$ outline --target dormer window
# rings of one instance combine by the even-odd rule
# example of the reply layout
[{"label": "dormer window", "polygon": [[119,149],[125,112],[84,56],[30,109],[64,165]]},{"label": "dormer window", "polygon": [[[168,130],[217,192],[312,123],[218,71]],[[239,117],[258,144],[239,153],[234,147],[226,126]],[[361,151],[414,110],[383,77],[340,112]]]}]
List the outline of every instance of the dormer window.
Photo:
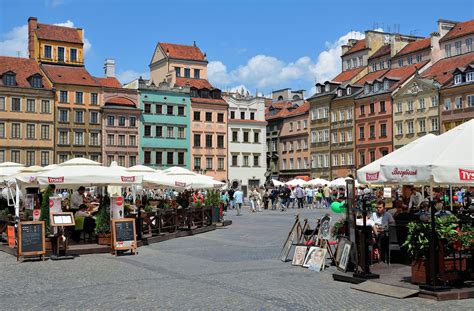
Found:
[{"label": "dormer window", "polygon": [[458,84],[462,83],[462,75],[460,74],[456,74],[454,78],[454,84]]},{"label": "dormer window", "polygon": [[14,73],[10,72],[3,75],[3,81],[4,85],[9,86],[16,86],[16,75]]},{"label": "dormer window", "polygon": [[376,71],[377,69],[377,65],[378,64],[374,63],[372,65],[372,71]]},{"label": "dormer window", "polygon": [[338,97],[341,97],[342,95],[342,90],[340,89],[338,89],[337,94]]},{"label": "dormer window", "polygon": [[470,82],[474,81],[474,71],[470,71],[472,72],[468,72],[466,75],[466,82]]},{"label": "dormer window", "polygon": [[196,89],[191,89],[190,92],[191,97],[199,97],[198,90]]},{"label": "dormer window", "polygon": [[325,86],[325,92],[329,92],[330,90],[330,86],[331,85],[327,84]]},{"label": "dormer window", "polygon": [[368,84],[367,83],[364,87],[364,92],[365,94],[369,94],[370,92],[370,85]]},{"label": "dormer window", "polygon": [[201,90],[201,96],[199,97],[204,98],[209,98],[209,91],[207,90]]},{"label": "dormer window", "polygon": [[41,76],[37,75],[36,75],[32,77],[31,78],[30,82],[32,87],[35,88],[42,88],[42,80]]},{"label": "dormer window", "polygon": [[316,94],[320,94],[321,92],[321,87],[322,86],[318,85],[316,87]]},{"label": "dormer window", "polygon": [[73,62],[77,62],[77,49],[73,48],[71,48],[70,51],[70,61]]},{"label": "dormer window", "polygon": [[374,86],[374,92],[378,92],[379,90],[379,83],[375,83]]},{"label": "dormer window", "polygon": [[347,95],[351,95],[351,87],[347,87],[346,91]]},{"label": "dormer window", "polygon": [[52,47],[49,45],[45,45],[44,48],[44,57],[48,59],[51,59],[52,57]]},{"label": "dormer window", "polygon": [[389,88],[389,81],[387,80],[385,80],[383,86],[384,90],[388,90]]}]

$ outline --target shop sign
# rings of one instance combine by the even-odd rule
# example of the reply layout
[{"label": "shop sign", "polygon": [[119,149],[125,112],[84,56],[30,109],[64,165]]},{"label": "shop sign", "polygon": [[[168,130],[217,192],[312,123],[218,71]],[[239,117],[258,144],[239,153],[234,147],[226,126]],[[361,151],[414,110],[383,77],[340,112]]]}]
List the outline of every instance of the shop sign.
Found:
[{"label": "shop sign", "polygon": [[48,177],[48,183],[52,184],[53,183],[64,183],[64,177]]},{"label": "shop sign", "polygon": [[379,177],[379,172],[375,172],[377,173],[366,173],[366,180],[369,181],[378,181]]},{"label": "shop sign", "polygon": [[459,172],[459,176],[460,180],[465,181],[474,181],[474,170],[470,170],[462,169],[460,167]]},{"label": "shop sign", "polygon": [[122,183],[123,182],[135,182],[135,176],[121,176]]},{"label": "shop sign", "polygon": [[402,179],[405,176],[416,176],[417,174],[417,170],[409,170],[411,169],[400,170],[397,168],[395,168],[392,172],[391,174],[394,176],[399,175]]}]

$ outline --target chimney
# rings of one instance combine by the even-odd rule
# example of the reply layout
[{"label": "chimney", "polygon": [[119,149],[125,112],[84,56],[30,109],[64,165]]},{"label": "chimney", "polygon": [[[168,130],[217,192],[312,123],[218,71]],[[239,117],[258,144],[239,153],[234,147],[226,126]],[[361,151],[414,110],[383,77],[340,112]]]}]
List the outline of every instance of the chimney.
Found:
[{"label": "chimney", "polygon": [[113,59],[106,59],[104,65],[104,69],[105,77],[115,77],[115,60]]},{"label": "chimney", "polygon": [[35,47],[34,36],[34,32],[37,27],[37,18],[35,17],[29,17],[28,20],[28,48],[29,58],[31,59],[35,59]]},{"label": "chimney", "polygon": [[85,41],[83,39],[83,32],[84,32],[82,28],[76,28],[76,29],[78,32],[79,36],[81,40],[81,42]]}]

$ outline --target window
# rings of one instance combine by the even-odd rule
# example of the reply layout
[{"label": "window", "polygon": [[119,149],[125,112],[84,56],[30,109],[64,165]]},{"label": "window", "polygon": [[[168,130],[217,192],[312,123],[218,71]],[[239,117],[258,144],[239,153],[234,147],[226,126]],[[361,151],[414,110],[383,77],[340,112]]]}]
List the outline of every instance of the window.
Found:
[{"label": "window", "polygon": [[135,166],[137,164],[136,160],[136,156],[129,156],[129,167]]},{"label": "window", "polygon": [[431,130],[434,131],[438,131],[439,129],[439,119],[437,118],[432,118],[431,121]]},{"label": "window", "polygon": [[149,125],[145,125],[144,128],[144,136],[146,137],[150,137],[151,135],[151,126]]},{"label": "window", "polygon": [[60,99],[59,99],[61,103],[67,103],[68,101],[68,91],[65,91],[61,90],[60,93]]},{"label": "window", "polygon": [[16,75],[12,73],[5,73],[3,77],[3,81],[4,85],[11,86],[15,86],[16,84]]},{"label": "window", "polygon": [[333,158],[332,161],[333,159],[332,163],[333,161],[332,165],[334,166],[338,166],[339,164],[339,155],[337,154],[333,154]]},{"label": "window", "polygon": [[61,145],[65,145],[69,144],[69,133],[68,131],[60,130],[59,133],[59,144]]},{"label": "window", "polygon": [[71,48],[70,51],[70,61],[73,62],[77,62],[77,49],[73,48]]},{"label": "window", "polygon": [[456,109],[461,109],[462,107],[462,97],[460,96],[456,97],[455,98],[455,105]]},{"label": "window", "polygon": [[333,122],[337,122],[337,115],[336,111],[332,111],[331,116],[331,121]]},{"label": "window", "polygon": [[397,134],[398,135],[403,135],[403,124],[400,120],[399,122],[396,122]]},{"label": "window", "polygon": [[64,62],[65,60],[65,51],[64,47],[58,47],[58,61],[60,62]]},{"label": "window", "polygon": [[125,120],[126,120],[125,116],[119,116],[118,119],[119,122],[118,123],[119,126],[125,126]]},{"label": "window", "polygon": [[467,107],[474,107],[474,95],[467,95]]},{"label": "window", "polygon": [[75,123],[84,123],[84,111],[75,111]]},{"label": "window", "polygon": [[194,134],[194,147],[201,147],[201,135],[199,134]]},{"label": "window", "polygon": [[[48,100],[42,100],[41,103],[41,113],[50,113],[50,101]],[[1,111],[1,106],[0,109]]]},{"label": "window", "polygon": [[243,166],[245,167],[249,167],[249,157],[248,155],[244,155],[243,158]]},{"label": "window", "polygon": [[235,111],[231,111],[230,113],[230,117],[231,119],[235,119]]},{"label": "window", "polygon": [[118,158],[118,165],[121,166],[125,166],[125,156],[123,156],[119,155]]},{"label": "window", "polygon": [[255,143],[259,143],[259,132],[254,132],[254,138],[253,142]]},{"label": "window", "polygon": [[52,57],[52,47],[49,45],[45,45],[44,48],[44,58],[46,58],[51,59]]},{"label": "window", "polygon": [[243,142],[248,143],[249,141],[249,133],[248,131],[244,131],[243,134]]},{"label": "window", "polygon": [[5,138],[5,123],[1,122],[3,123],[0,123],[0,138]]},{"label": "window", "polygon": [[365,134],[364,131],[364,127],[362,126],[360,127],[359,128],[359,137],[360,139],[364,139]]},{"label": "window", "polygon": [[377,70],[377,66],[376,63],[372,63],[372,71],[376,71]]},{"label": "window", "polygon": [[446,111],[451,109],[451,100],[448,98],[447,97],[444,101],[444,110],[446,110]]},{"label": "window", "polygon": [[212,148],[212,135],[206,134],[205,137],[205,144],[206,148]]},{"label": "window", "polygon": [[183,127],[178,127],[178,138],[180,139],[184,139],[185,137],[185,128]]},{"label": "window", "polygon": [[98,118],[98,112],[94,111],[91,111],[90,116],[90,123],[93,124],[97,124],[99,123]]},{"label": "window", "polygon": [[194,69],[194,78],[196,79],[200,79],[200,70],[198,69]]},{"label": "window", "polygon": [[358,64],[359,66],[363,66],[363,58],[361,55],[358,59]]},{"label": "window", "polygon": [[163,105],[159,104],[156,104],[156,114],[163,114]]},{"label": "window", "polygon": [[403,59],[399,59],[398,62],[399,67],[403,67]]},{"label": "window", "polygon": [[184,71],[184,76],[185,78],[189,78],[191,77],[190,72],[190,68],[185,68]]},{"label": "window", "polygon": [[174,153],[172,152],[167,152],[167,165],[173,165],[174,161]]},{"label": "window", "polygon": [[155,164],[160,165],[160,167],[163,163],[163,153],[161,151],[157,151],[156,153],[155,151]]},{"label": "window", "polygon": [[98,94],[96,93],[91,93],[91,105],[98,105]]},{"label": "window", "polygon": [[220,170],[224,170],[224,166],[225,162],[224,163],[224,158],[220,157],[216,160],[218,160],[218,168],[216,169]]},{"label": "window", "polygon": [[465,42],[466,44],[466,52],[472,52],[473,49],[472,38],[468,38],[468,40],[467,38]]},{"label": "window", "polygon": [[321,87],[322,86],[318,85],[316,87],[315,93],[317,94],[321,93]]},{"label": "window", "polygon": [[238,131],[232,131],[232,142],[238,142]]},{"label": "window", "polygon": [[351,110],[350,108],[347,112],[347,120],[352,120],[353,116],[352,108]]},{"label": "window", "polygon": [[[112,155],[108,155],[107,158],[107,166],[110,166],[111,164],[114,160],[114,156]],[[145,153],[145,159],[146,157],[146,151]]]},{"label": "window", "polygon": [[167,115],[173,115],[174,111],[174,107],[171,105],[167,105]]},{"label": "window", "polygon": [[136,136],[134,135],[130,135],[129,138],[129,146],[135,146],[137,145]]},{"label": "window", "polygon": [[217,135],[217,148],[224,148],[224,135]]},{"label": "window", "polygon": [[205,114],[205,118],[206,122],[212,122],[212,112],[206,112]]},{"label": "window", "polygon": [[352,134],[352,130],[349,130],[347,133],[347,140],[348,142],[352,142],[353,139]]},{"label": "window", "polygon": [[30,81],[31,82],[31,86],[34,88],[42,88],[42,80],[41,76],[37,75],[36,75],[32,77]]},{"label": "window", "polygon": [[175,67],[175,73],[176,77],[181,77],[181,68],[179,67]]},{"label": "window", "polygon": [[455,55],[457,55],[461,54],[461,41],[456,41],[455,44]]},{"label": "window", "polygon": [[193,120],[196,121],[200,121],[200,111],[194,111],[193,116],[194,116]]},{"label": "window", "polygon": [[21,111],[21,99],[19,98],[11,98],[11,111],[13,112],[17,112]]},{"label": "window", "polygon": [[42,151],[41,154],[41,161],[40,159],[41,166],[45,166],[49,165],[49,152],[47,151]]},{"label": "window", "polygon": [[303,149],[306,150],[308,149],[308,141],[309,140],[305,139],[303,141]]},{"label": "window", "polygon": [[108,134],[107,137],[107,145],[112,146],[115,144],[115,135],[111,134]]},{"label": "window", "polygon": [[145,103],[144,106],[144,113],[149,114],[151,113],[151,104],[147,103]]},{"label": "window", "polygon": [[308,123],[307,119],[306,121],[305,119],[303,122],[303,128],[306,129],[307,129]]},{"label": "window", "polygon": [[374,83],[374,92],[378,92],[380,88],[380,84],[378,83]]},{"label": "window", "polygon": [[340,121],[344,121],[345,119],[345,111],[343,110],[342,109],[339,113],[339,117]]},{"label": "window", "polygon": [[374,103],[370,103],[369,108],[370,106],[370,114],[374,114],[375,112],[375,104]]},{"label": "window", "polygon": [[11,138],[16,139],[21,138],[21,124],[19,123],[12,123],[11,126]]},{"label": "window", "polygon": [[458,84],[462,83],[462,75],[460,74],[458,74],[454,76],[454,83],[455,85]]},{"label": "window", "polygon": [[346,93],[347,95],[351,95],[351,87],[347,87],[346,89]]},{"label": "window", "polygon": [[289,151],[292,152],[293,150],[293,146],[294,146],[293,142],[289,142]]},{"label": "window", "polygon": [[243,110],[240,114],[240,119],[244,120],[245,118],[245,113]]},{"label": "window", "polygon": [[425,103],[424,98],[419,98],[419,109],[425,109]]},{"label": "window", "polygon": [[[41,125],[41,138],[42,140],[46,140],[50,139],[50,129],[49,125]],[[0,135],[1,137],[1,132]]]},{"label": "window", "polygon": [[345,143],[346,139],[346,134],[345,136],[346,133],[345,132],[341,132],[341,136],[340,134],[341,138],[340,142],[342,143]]},{"label": "window", "polygon": [[418,63],[422,61],[422,57],[421,54],[417,54],[416,57],[417,64]]},{"label": "window", "polygon": [[470,82],[474,81],[474,71],[473,71],[466,73],[466,82]]},{"label": "window", "polygon": [[35,112],[35,105],[36,103],[34,99],[27,99],[26,112]]},{"label": "window", "polygon": [[237,166],[238,164],[238,156],[236,155],[232,155],[232,166]]},{"label": "window", "polygon": [[337,132],[333,132],[332,135],[332,141],[333,145],[334,143],[338,143],[338,139]]},{"label": "window", "polygon": [[16,163],[20,163],[20,151],[16,150],[12,150],[11,153],[11,161]]},{"label": "window", "polygon": [[31,166],[35,164],[35,151],[27,151],[26,154],[26,164],[27,166]]},{"label": "window", "polygon": [[380,137],[386,137],[387,135],[387,125],[385,124],[380,124]]},{"label": "window", "polygon": [[388,150],[387,149],[383,149],[379,152],[381,152],[381,156],[383,157],[387,155],[388,154]]},{"label": "window", "polygon": [[212,163],[213,158],[209,157],[206,157],[206,169],[208,170],[212,170],[213,163]]},{"label": "window", "polygon": [[0,111],[4,111],[6,110],[5,101],[5,97],[0,97]]},{"label": "window", "polygon": [[414,126],[413,121],[407,121],[408,134],[413,134],[414,132]]},{"label": "window", "polygon": [[375,138],[375,127],[374,125],[370,125],[369,130],[369,138]]},{"label": "window", "polygon": [[408,109],[407,110],[408,112],[412,112],[414,108],[413,105],[413,101],[411,100],[409,100],[407,104]]},{"label": "window", "polygon": [[76,92],[75,95],[76,95],[75,98],[75,103],[78,104],[82,104],[83,102],[83,92]]},{"label": "window", "polygon": [[445,47],[445,57],[450,57],[451,55],[451,44],[446,44]]},{"label": "window", "polygon": [[370,162],[374,162],[376,158],[375,155],[375,150],[371,150],[370,152],[369,150]]},{"label": "window", "polygon": [[419,132],[423,132],[422,133],[426,132],[426,123],[424,119],[420,119],[422,120],[419,120]]},{"label": "window", "polygon": [[361,105],[360,108],[360,114],[361,116],[365,115],[365,105]]},{"label": "window", "polygon": [[340,89],[338,89],[337,94],[338,97],[341,97],[342,95],[342,90]]},{"label": "window", "polygon": [[74,132],[74,144],[77,145],[84,145],[84,133],[82,132],[76,131],[78,132]]},{"label": "window", "polygon": [[380,69],[384,69],[385,68],[385,64],[384,60],[381,60],[380,63]]},{"label": "window", "polygon": [[330,84],[326,84],[325,87],[325,92],[329,92],[330,90]]},{"label": "window", "polygon": [[168,126],[167,129],[167,138],[174,138],[174,127],[170,126]]},{"label": "window", "polygon": [[34,139],[36,138],[35,131],[35,124],[27,124],[27,129],[26,138],[29,139]]},{"label": "window", "polygon": [[125,146],[125,135],[118,135],[118,145],[121,146]]},{"label": "window", "polygon": [[130,117],[129,120],[129,126],[132,127],[136,127],[136,117]]},{"label": "window", "polygon": [[183,106],[178,106],[178,116],[184,116],[185,114],[185,107]]},{"label": "window", "polygon": [[293,124],[291,121],[289,125],[289,130],[290,132],[293,131]]},{"label": "window", "polygon": [[351,153],[348,154],[349,162],[348,160],[348,165],[353,165],[353,154]]},{"label": "window", "polygon": [[432,96],[431,99],[431,106],[433,107],[437,107],[438,105],[438,97],[436,96]]},{"label": "window", "polygon": [[380,112],[386,112],[385,103],[385,101],[380,101]]},{"label": "window", "polygon": [[408,56],[407,58],[407,62],[409,65],[413,64],[413,57],[412,56]]},{"label": "window", "polygon": [[346,65],[347,69],[351,69],[351,60],[350,59],[346,61]]},{"label": "window", "polygon": [[90,133],[90,145],[95,146],[99,146],[99,133],[95,132],[91,132],[93,133]]},{"label": "window", "polygon": [[62,163],[68,160],[68,155],[66,154],[59,154],[58,159],[59,163]]},{"label": "window", "polygon": [[151,152],[149,151],[145,151],[144,154],[144,164],[151,164]]},{"label": "window", "polygon": [[184,157],[184,152],[178,152],[178,163],[176,164],[180,165],[184,165],[185,164]]}]

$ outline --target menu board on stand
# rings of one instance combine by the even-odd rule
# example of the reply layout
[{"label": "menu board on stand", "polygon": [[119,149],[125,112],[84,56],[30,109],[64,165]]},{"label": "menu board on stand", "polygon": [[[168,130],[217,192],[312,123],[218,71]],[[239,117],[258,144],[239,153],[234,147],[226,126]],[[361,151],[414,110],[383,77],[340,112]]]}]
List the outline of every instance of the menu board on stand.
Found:
[{"label": "menu board on stand", "polygon": [[40,256],[44,261],[44,256],[46,252],[45,247],[45,225],[44,221],[29,221],[25,222],[18,222],[18,238],[17,261],[21,257]]},{"label": "menu board on stand", "polygon": [[136,237],[135,218],[124,218],[122,219],[112,219],[112,248],[116,256],[118,251],[129,250],[134,254],[137,254],[137,242]]}]

